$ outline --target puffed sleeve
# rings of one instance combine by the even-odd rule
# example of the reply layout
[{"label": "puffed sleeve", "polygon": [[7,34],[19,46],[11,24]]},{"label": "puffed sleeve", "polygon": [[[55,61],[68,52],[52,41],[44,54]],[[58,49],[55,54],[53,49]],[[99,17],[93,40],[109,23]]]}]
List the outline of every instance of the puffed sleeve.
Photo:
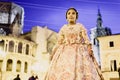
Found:
[{"label": "puffed sleeve", "polygon": [[50,56],[50,60],[52,60],[53,57],[56,52],[56,51],[59,47],[62,43],[63,45],[64,39],[64,33],[63,29],[64,31],[63,27],[62,27],[59,32],[58,34],[58,38],[57,42],[54,47],[53,46],[52,52]]},{"label": "puffed sleeve", "polygon": [[57,44],[63,44],[65,39],[64,28],[65,30],[64,25],[60,30],[58,34],[58,39]]},{"label": "puffed sleeve", "polygon": [[58,34],[58,38],[57,42],[54,47],[53,46],[52,52],[55,52],[58,47],[62,44],[64,43],[64,33],[63,29],[64,31],[63,27],[62,27],[59,32]]},{"label": "puffed sleeve", "polygon": [[85,44],[89,44],[87,45],[91,44],[91,43],[88,36],[87,31],[83,25],[81,23],[81,28],[80,37],[81,35],[83,39]]},{"label": "puffed sleeve", "polygon": [[93,55],[92,51],[93,53],[92,46],[92,45],[90,41],[88,36],[87,31],[83,25],[81,27],[82,32],[81,30],[81,35],[79,36],[82,36],[83,40],[83,42],[87,47],[88,52],[90,56],[94,56]]}]

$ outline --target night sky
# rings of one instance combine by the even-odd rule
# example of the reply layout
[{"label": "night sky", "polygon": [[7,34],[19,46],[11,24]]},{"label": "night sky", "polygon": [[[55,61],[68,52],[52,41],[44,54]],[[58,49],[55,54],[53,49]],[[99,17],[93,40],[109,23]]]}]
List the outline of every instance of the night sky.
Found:
[{"label": "night sky", "polygon": [[111,28],[113,34],[118,33],[120,33],[120,24],[119,26],[120,20],[120,0],[3,0],[1,1],[6,1],[13,2],[23,7],[25,12],[24,19],[24,32],[30,31],[33,26],[46,26],[50,29],[55,31],[58,32],[63,25],[67,23],[65,16],[65,13],[68,8],[73,7],[77,9],[79,14],[79,18],[77,22],[78,22],[82,23],[87,29],[89,33],[90,29],[96,26],[96,23],[98,10],[99,7],[102,16],[103,24],[104,27],[108,27]]}]

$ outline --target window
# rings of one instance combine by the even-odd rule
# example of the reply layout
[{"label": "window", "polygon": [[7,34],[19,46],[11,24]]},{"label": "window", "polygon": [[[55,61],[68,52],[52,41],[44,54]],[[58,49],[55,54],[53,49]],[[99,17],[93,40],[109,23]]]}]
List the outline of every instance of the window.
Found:
[{"label": "window", "polygon": [[27,43],[26,48],[26,55],[30,54],[29,53],[29,45]]},{"label": "window", "polygon": [[17,61],[16,72],[20,72],[21,70],[21,61]]},{"label": "window", "polygon": [[96,39],[94,38],[93,43],[95,46],[96,42]]},{"label": "window", "polygon": [[114,47],[114,42],[112,41],[110,41],[109,44],[110,47]]},{"label": "window", "polygon": [[0,60],[0,73],[2,69],[2,66],[3,60]]},{"label": "window", "polygon": [[18,46],[18,53],[22,53],[22,43],[19,43]]},{"label": "window", "polygon": [[15,42],[11,41],[9,43],[9,51],[12,52],[14,51],[14,43]]},{"label": "window", "polygon": [[116,60],[111,60],[111,71],[117,71],[117,65]]},{"label": "window", "polygon": [[26,61],[24,67],[24,72],[27,73],[27,71],[28,65]]},{"label": "window", "polygon": [[4,40],[0,40],[0,44],[1,50],[4,50],[4,44],[5,44]]},{"label": "window", "polygon": [[12,71],[12,61],[13,60],[9,59],[7,60],[7,64],[6,68],[7,66],[6,70],[8,71]]}]

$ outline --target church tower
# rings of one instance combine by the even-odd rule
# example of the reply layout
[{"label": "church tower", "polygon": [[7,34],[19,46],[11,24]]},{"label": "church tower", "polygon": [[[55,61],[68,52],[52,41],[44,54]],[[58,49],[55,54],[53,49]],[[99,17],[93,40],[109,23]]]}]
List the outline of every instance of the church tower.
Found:
[{"label": "church tower", "polygon": [[103,23],[102,18],[100,11],[100,9],[98,9],[98,14],[97,23],[96,28],[97,26],[96,32],[97,36],[96,34],[97,37],[108,35],[111,35],[111,31],[110,28],[106,27],[104,28],[102,24]]},{"label": "church tower", "polygon": [[111,35],[112,33],[111,34],[111,29],[107,27],[104,27],[103,24],[102,16],[100,12],[100,9],[98,9],[97,19],[96,24],[97,22],[96,27],[92,28],[90,31],[90,36],[93,50],[94,54],[95,57],[100,67],[100,61],[101,63],[100,58],[99,45],[99,40],[98,42],[97,37],[106,36],[107,35]]}]

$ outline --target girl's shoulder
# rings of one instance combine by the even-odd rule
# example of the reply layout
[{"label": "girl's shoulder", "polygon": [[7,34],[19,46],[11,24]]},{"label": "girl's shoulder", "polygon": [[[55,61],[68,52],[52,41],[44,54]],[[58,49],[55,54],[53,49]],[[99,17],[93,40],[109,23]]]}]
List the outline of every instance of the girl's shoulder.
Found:
[{"label": "girl's shoulder", "polygon": [[76,23],[76,25],[80,27],[84,27],[84,25],[80,23]]},{"label": "girl's shoulder", "polygon": [[86,30],[86,29],[83,24],[79,23],[76,23],[76,24],[80,29],[85,30]]},{"label": "girl's shoulder", "polygon": [[63,30],[67,28],[67,24],[64,24],[61,28],[61,30]]}]

